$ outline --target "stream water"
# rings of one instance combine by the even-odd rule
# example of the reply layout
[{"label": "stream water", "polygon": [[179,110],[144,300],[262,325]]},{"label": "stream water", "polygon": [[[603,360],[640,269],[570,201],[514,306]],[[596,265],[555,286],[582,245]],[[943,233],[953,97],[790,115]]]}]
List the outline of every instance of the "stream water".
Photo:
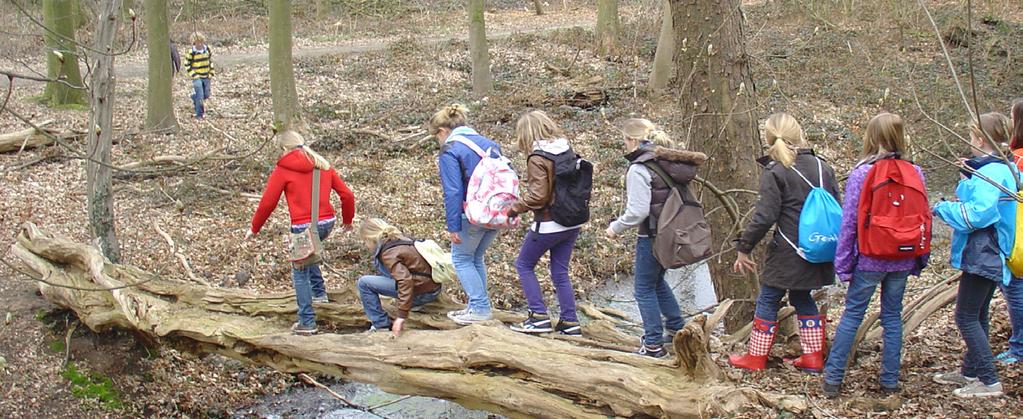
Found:
[{"label": "stream water", "polygon": [[[374,386],[360,383],[339,381],[324,384],[364,410],[353,409],[321,389],[314,387],[293,387],[280,394],[267,397],[255,405],[235,412],[234,417],[289,418],[312,418],[357,419],[386,417],[395,419],[412,418],[460,418],[477,419],[501,417],[486,412],[470,410],[447,400],[424,397],[403,397],[385,392]],[[693,315],[717,302],[708,268],[706,264],[667,272],[666,279],[678,299],[682,313],[687,316]],[[612,307],[626,314],[632,322],[641,323],[633,294],[633,277],[627,276],[609,279],[604,286],[590,295],[590,302],[596,305]],[[384,405],[369,413],[365,409]],[[549,307],[552,312],[557,312],[556,307]]]}]

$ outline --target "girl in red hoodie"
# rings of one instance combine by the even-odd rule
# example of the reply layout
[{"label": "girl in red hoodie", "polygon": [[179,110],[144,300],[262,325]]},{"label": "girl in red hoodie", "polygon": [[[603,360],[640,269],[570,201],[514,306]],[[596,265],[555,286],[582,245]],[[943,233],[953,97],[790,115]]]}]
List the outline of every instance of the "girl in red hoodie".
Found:
[{"label": "girl in red hoodie", "polygon": [[[278,161],[269,178],[261,200],[252,220],[251,230],[246,234],[246,240],[258,234],[267,219],[277,207],[281,193],[285,195],[290,216],[292,233],[300,233],[315,223],[321,241],[328,236],[336,221],[334,209],[329,200],[331,190],[336,191],[342,203],[342,220],[345,231],[351,230],[355,209],[354,195],[339,176],[328,161],[305,145],[301,135],[291,130],[278,134],[276,141],[284,153]],[[312,304],[329,302],[318,262],[302,268],[293,267],[293,280],[298,308],[298,322],[293,325],[292,330],[295,334],[310,335],[318,331]],[[318,220],[311,220],[312,182],[314,168],[320,169],[319,206]]]}]

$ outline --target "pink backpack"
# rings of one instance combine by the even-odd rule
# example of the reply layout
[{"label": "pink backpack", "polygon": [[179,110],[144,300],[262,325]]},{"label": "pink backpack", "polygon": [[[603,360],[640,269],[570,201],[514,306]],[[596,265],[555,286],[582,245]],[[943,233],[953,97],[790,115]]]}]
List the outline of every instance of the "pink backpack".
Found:
[{"label": "pink backpack", "polygon": [[490,149],[485,151],[473,142],[460,136],[451,140],[467,146],[480,156],[481,160],[474,170],[470,177],[467,189],[466,199],[463,208],[467,218],[472,224],[492,229],[505,229],[519,227],[520,221],[518,217],[512,218],[507,215],[511,206],[518,198],[519,180],[517,175],[510,166],[509,160],[502,156],[495,158],[490,157]]}]

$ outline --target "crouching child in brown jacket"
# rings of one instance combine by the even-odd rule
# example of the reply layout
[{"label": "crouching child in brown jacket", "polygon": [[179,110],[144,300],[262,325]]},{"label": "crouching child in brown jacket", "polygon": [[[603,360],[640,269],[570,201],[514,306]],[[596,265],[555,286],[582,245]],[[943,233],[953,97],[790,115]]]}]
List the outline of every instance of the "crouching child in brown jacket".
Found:
[{"label": "crouching child in brown jacket", "polygon": [[[396,337],[403,331],[404,322],[412,308],[424,305],[436,300],[442,290],[442,285],[433,279],[431,266],[415,247],[414,241],[404,236],[399,229],[378,218],[371,218],[362,223],[359,230],[359,235],[367,249],[373,251],[373,261],[381,275],[366,275],[359,278],[357,286],[364,311],[372,324],[370,332],[391,330]],[[397,315],[393,323],[381,304],[380,295],[396,298],[397,306]]]}]

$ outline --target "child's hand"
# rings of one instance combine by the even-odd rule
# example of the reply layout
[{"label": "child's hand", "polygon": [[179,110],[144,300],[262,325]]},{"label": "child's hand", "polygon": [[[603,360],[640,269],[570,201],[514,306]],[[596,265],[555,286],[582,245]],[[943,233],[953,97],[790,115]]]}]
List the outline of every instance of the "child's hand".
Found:
[{"label": "child's hand", "polygon": [[400,337],[403,330],[403,326],[405,319],[401,318],[396,318],[393,323],[391,329],[392,333],[395,338]]},{"label": "child's hand", "polygon": [[606,230],[606,236],[611,239],[614,239],[618,237],[618,234],[609,226]]},{"label": "child's hand", "polygon": [[461,244],[461,241],[459,233],[455,232],[449,232],[449,238],[452,244]]},{"label": "child's hand", "polygon": [[254,236],[254,234],[251,230],[247,230],[245,235],[244,240],[247,241],[251,240]]},{"label": "child's hand", "polygon": [[757,268],[755,261],[751,257],[750,255],[741,252],[737,252],[737,258],[733,266],[733,271],[736,272],[745,274],[748,273],[755,273]]}]

